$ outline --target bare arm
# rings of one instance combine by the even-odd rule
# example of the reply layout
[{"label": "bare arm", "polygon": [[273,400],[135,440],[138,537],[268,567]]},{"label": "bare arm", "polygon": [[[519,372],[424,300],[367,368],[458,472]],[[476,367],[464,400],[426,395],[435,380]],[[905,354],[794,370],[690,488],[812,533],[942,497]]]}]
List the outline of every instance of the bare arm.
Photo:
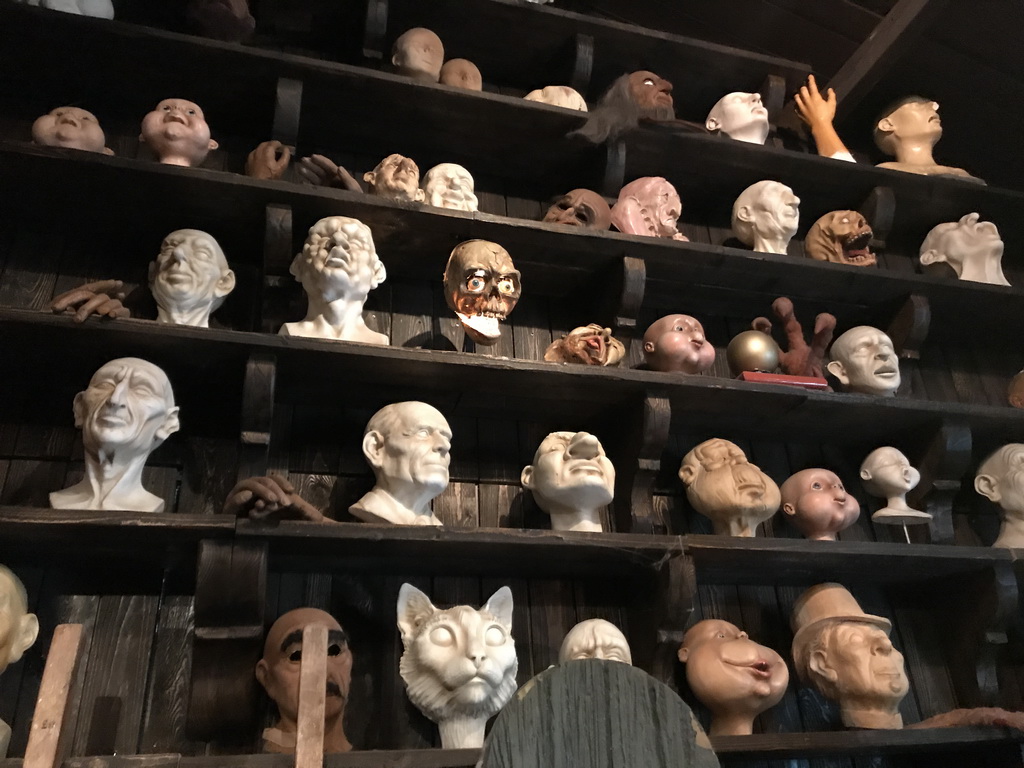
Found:
[{"label": "bare arm", "polygon": [[836,132],[833,125],[836,109],[836,96],[834,90],[829,88],[824,98],[819,91],[814,76],[809,74],[807,83],[794,96],[797,113],[810,129],[820,156],[831,157],[838,153],[850,154]]}]

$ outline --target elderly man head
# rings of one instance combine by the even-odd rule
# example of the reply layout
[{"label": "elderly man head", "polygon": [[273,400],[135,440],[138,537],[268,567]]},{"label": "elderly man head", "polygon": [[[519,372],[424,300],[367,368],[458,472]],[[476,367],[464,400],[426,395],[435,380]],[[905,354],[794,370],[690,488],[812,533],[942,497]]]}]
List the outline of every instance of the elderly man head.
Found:
[{"label": "elderly man head", "polygon": [[959,279],[998,285],[1009,285],[1001,266],[1004,244],[994,223],[981,221],[978,213],[969,213],[956,222],[947,222],[939,224],[930,230],[920,248],[920,263],[926,266],[941,263],[949,264]]},{"label": "elderly man head", "polygon": [[210,314],[217,309],[235,286],[235,277],[218,242],[208,233],[193,229],[181,229],[170,233],[163,240],[159,254],[149,267],[149,285],[158,306],[158,322],[208,328]]},{"label": "elderly man head", "polygon": [[987,457],[980,465],[975,478],[974,487],[978,493],[999,505],[1002,511],[1002,523],[1000,533],[992,546],[1015,548],[1024,547],[1024,443],[1011,443],[1003,446]]},{"label": "elderly man head", "polygon": [[19,661],[26,650],[31,647],[37,638],[39,627],[37,616],[28,612],[28,602],[27,593],[23,584],[11,570],[0,564],[0,674],[4,671],[9,664]]},{"label": "elderly man head", "polygon": [[431,168],[426,174],[423,181],[423,188],[426,203],[436,207],[473,212],[478,210],[478,199],[474,192],[474,179],[467,169],[457,163],[441,163]]},{"label": "elderly man head", "polygon": [[614,493],[615,471],[598,439],[587,432],[553,432],[546,436],[536,451],[532,464],[525,467],[521,474],[521,484],[533,493],[534,498],[541,510],[551,516],[553,530],[601,531],[600,510],[612,501]]},{"label": "elderly man head", "polygon": [[891,339],[879,329],[869,326],[857,326],[845,332],[833,343],[830,353],[832,359],[826,368],[847,391],[882,396],[895,396],[901,382],[899,363]]},{"label": "elderly man head", "polygon": [[596,618],[579,622],[566,634],[559,651],[559,663],[577,659],[599,659],[617,661],[632,665],[631,654],[627,639],[619,628],[607,620]]},{"label": "elderly man head", "polygon": [[788,186],[772,180],[762,180],[748,187],[739,196],[734,203],[732,214],[732,229],[738,239],[758,252],[777,253],[785,254],[791,239],[797,231],[799,220],[799,199]]}]

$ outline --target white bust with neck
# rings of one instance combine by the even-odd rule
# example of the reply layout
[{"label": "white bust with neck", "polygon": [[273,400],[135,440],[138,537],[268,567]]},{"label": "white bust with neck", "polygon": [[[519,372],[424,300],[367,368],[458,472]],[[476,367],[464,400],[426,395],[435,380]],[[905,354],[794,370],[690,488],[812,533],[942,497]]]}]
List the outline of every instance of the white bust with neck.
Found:
[{"label": "white bust with neck", "polygon": [[772,180],[763,180],[752,185],[743,191],[735,201],[732,214],[732,229],[738,239],[758,252],[786,254],[790,240],[795,234],[799,224],[799,199],[788,186]]},{"label": "white bust with neck", "polygon": [[888,107],[877,122],[873,132],[874,142],[885,154],[896,157],[895,161],[880,163],[878,167],[925,175],[951,175],[981,181],[962,169],[938,164],[933,157],[933,148],[942,135],[941,121],[938,114],[939,106],[937,102],[918,96],[909,96]]},{"label": "white bust with neck", "polygon": [[759,93],[732,92],[722,97],[711,109],[706,119],[705,126],[708,131],[714,133],[719,132],[734,140],[763,145],[769,132],[769,126],[767,109],[763,105]]},{"label": "white bust with neck", "polygon": [[235,275],[229,267],[223,252],[216,240],[206,232],[192,229],[181,229],[170,233],[163,240],[159,254],[149,267],[149,286],[158,306],[158,322],[169,324],[208,328],[210,314],[217,309],[235,286]]},{"label": "white bust with neck", "polygon": [[905,455],[894,447],[884,446],[874,450],[864,459],[860,468],[860,476],[865,489],[873,495],[888,499],[886,505],[871,516],[874,522],[897,525],[902,524],[926,523],[933,517],[928,513],[910,508],[906,500],[906,494],[917,486],[920,481],[920,473],[911,465]]},{"label": "white bust with neck", "polygon": [[119,358],[109,362],[95,372],[86,390],[77,394],[74,401],[75,425],[82,430],[85,459],[85,478],[73,486],[50,494],[50,505],[57,509],[123,510],[146,512],[162,512],[165,500],[143,489],[141,475],[149,454],[179,428],[178,412],[169,380],[163,370],[147,361],[136,358]]},{"label": "white bust with neck", "polygon": [[[25,651],[33,645],[38,635],[39,623],[36,615],[28,612],[28,598],[24,585],[13,572],[0,564],[0,674],[4,671],[9,664],[19,661]],[[11,734],[11,727],[0,719],[0,759],[6,758]]]},{"label": "white bust with neck", "polygon": [[615,471],[597,437],[585,432],[552,432],[544,439],[536,451],[533,462],[522,470],[521,481],[523,487],[531,491],[538,506],[550,516],[553,530],[589,531],[602,532],[600,511],[613,500]]},{"label": "white bust with neck", "polygon": [[1010,286],[1003,272],[1001,262],[1004,250],[1004,244],[994,222],[980,222],[979,213],[969,213],[956,222],[947,222],[939,224],[930,230],[920,248],[920,263],[925,266],[941,263],[949,264],[959,279],[997,285]]}]

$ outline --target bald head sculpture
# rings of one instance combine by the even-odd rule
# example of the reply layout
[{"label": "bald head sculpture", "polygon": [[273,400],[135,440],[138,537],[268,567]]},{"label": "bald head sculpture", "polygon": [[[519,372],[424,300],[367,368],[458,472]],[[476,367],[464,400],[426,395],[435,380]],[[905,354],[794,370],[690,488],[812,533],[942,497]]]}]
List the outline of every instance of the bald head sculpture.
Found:
[{"label": "bald head sculpture", "polygon": [[975,491],[998,505],[1002,512],[1002,523],[999,535],[992,546],[1014,548],[1024,547],[1024,443],[1009,443],[996,450],[985,459],[978,468],[974,483]]},{"label": "bald head sculpture", "polygon": [[661,318],[652,324],[645,332],[643,342],[644,357],[649,368],[659,371],[695,374],[708,370],[714,363],[716,354],[714,346],[708,342],[702,325],[696,318],[683,314],[673,314]]},{"label": "bald head sculpture", "polygon": [[566,635],[559,650],[559,663],[577,659],[602,659],[632,664],[632,658],[627,639],[619,628],[607,620],[596,618],[578,622]]}]

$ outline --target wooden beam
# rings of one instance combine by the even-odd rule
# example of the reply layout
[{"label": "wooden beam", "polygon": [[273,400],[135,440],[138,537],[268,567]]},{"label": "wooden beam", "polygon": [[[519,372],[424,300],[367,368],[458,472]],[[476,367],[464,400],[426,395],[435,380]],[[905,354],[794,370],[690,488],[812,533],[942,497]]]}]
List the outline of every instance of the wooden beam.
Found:
[{"label": "wooden beam", "polygon": [[56,768],[63,760],[62,750],[65,745],[64,726],[81,651],[83,628],[81,624],[63,624],[56,627],[47,657],[32,721],[22,768]]},{"label": "wooden beam", "polygon": [[295,768],[323,768],[323,744],[324,738],[327,672],[326,668],[328,633],[327,627],[321,624],[312,624],[304,627],[300,670],[299,703],[295,760]]},{"label": "wooden beam", "polygon": [[835,120],[837,124],[847,117],[909,47],[947,0],[899,0],[878,25],[827,84],[836,91],[837,98],[837,110]]}]

